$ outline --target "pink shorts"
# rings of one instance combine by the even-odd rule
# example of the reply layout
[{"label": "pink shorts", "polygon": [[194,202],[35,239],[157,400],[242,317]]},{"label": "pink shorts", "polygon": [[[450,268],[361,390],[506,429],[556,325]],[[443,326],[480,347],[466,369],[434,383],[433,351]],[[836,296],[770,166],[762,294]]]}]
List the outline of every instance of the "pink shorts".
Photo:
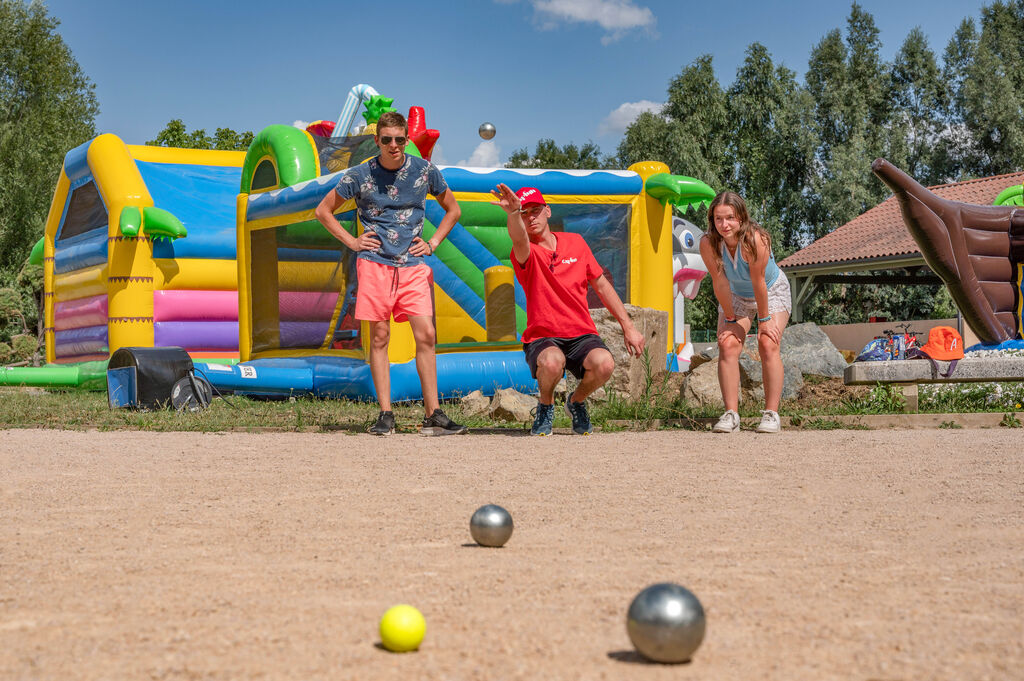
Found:
[{"label": "pink shorts", "polygon": [[433,287],[432,270],[428,265],[422,264],[411,267],[394,267],[359,258],[357,262],[358,291],[354,315],[356,319],[370,321],[388,321],[393,315],[396,322],[403,322],[412,316],[433,316],[432,291]]}]

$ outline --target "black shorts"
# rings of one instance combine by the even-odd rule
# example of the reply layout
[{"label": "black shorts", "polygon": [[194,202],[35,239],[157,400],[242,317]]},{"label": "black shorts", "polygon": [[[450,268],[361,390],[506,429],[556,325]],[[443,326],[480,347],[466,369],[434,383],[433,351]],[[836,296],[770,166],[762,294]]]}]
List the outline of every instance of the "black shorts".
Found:
[{"label": "black shorts", "polygon": [[537,377],[537,358],[542,351],[549,347],[556,347],[564,354],[566,359],[565,368],[569,371],[578,379],[582,380],[585,372],[583,364],[590,351],[597,349],[609,350],[597,334],[587,334],[572,338],[542,338],[522,345],[533,378]]}]

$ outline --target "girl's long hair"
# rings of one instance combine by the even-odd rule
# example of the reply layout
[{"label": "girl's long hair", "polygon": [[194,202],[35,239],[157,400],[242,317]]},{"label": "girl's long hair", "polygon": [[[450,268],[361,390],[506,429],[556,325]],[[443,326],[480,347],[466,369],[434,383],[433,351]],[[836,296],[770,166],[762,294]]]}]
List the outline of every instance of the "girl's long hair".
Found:
[{"label": "girl's long hair", "polygon": [[718,194],[711,203],[707,214],[708,228],[706,233],[712,247],[716,263],[719,271],[723,271],[722,250],[723,237],[717,231],[714,221],[714,212],[716,207],[724,205],[732,207],[740,223],[739,236],[739,242],[744,259],[749,265],[756,255],[756,240],[759,236],[765,245],[770,246],[770,235],[756,223],[751,220],[744,200],[739,194],[731,191],[723,191]]}]

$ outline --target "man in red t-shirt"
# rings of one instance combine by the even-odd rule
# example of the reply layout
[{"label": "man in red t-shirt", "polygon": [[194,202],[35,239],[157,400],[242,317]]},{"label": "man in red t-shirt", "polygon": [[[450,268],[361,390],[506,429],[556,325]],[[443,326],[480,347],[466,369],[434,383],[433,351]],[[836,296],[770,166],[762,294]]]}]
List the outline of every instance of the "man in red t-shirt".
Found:
[{"label": "man in red t-shirt", "polygon": [[579,384],[566,400],[566,409],[572,420],[574,433],[587,435],[593,431],[584,399],[608,380],[614,368],[614,359],[598,334],[587,305],[587,284],[591,285],[605,306],[622,326],[627,352],[639,356],[644,348],[644,337],[636,330],[622,302],[582,237],[577,234],[551,231],[548,222],[552,212],[540,191],[529,186],[514,192],[504,183],[491,192],[499,199],[493,202],[508,213],[507,228],[513,244],[511,259],[516,277],[524,289],[527,303],[527,326],[522,338],[527,361],[539,387],[539,402],[531,434],[550,435],[552,431],[554,390],[566,369],[579,379]]}]

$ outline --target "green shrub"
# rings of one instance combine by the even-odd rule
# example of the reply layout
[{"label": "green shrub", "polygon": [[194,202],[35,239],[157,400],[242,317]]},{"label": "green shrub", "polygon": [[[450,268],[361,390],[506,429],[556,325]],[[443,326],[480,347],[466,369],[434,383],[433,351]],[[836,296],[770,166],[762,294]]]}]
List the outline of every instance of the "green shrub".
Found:
[{"label": "green shrub", "polygon": [[1005,413],[1002,418],[999,424],[1001,427],[1014,428],[1021,428],[1022,424],[1021,422],[1014,413]]},{"label": "green shrub", "polygon": [[28,334],[19,334],[12,336],[11,341],[12,355],[13,361],[27,361],[34,355],[39,346],[38,340],[34,335]]},{"label": "green shrub", "polygon": [[905,401],[900,387],[895,384],[889,384],[877,383],[871,390],[869,394],[863,398],[851,401],[850,405],[852,410],[862,413],[878,414],[902,412],[905,407]]}]

